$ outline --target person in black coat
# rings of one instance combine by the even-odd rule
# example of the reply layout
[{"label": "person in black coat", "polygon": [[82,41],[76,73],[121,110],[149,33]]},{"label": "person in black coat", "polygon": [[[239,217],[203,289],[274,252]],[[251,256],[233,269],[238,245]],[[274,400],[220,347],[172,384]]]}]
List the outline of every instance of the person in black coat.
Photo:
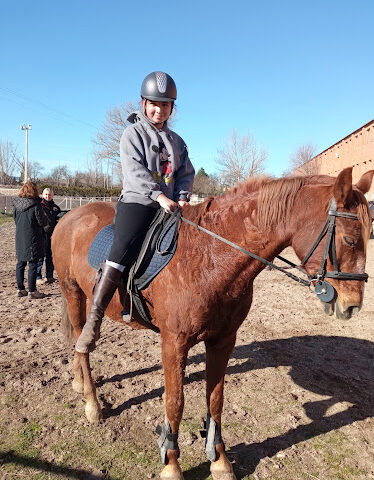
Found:
[{"label": "person in black coat", "polygon": [[41,204],[45,212],[49,218],[49,224],[44,229],[45,260],[45,280],[42,279],[42,269],[44,258],[39,259],[37,267],[37,284],[48,283],[54,283],[53,273],[54,269],[51,247],[51,237],[54,229],[57,223],[57,218],[60,213],[61,215],[61,209],[53,200],[54,193],[52,188],[46,188],[43,190]]},{"label": "person in black coat", "polygon": [[[16,252],[17,262],[16,266],[17,292],[17,296],[20,297],[28,295],[31,298],[42,298],[45,296],[36,290],[36,275],[38,259],[44,256],[44,249],[43,228],[49,224],[49,219],[42,207],[37,186],[34,182],[28,181],[21,189],[18,196],[13,199],[13,215],[16,226]],[[27,263],[29,263],[28,276],[28,293],[24,285],[24,274]]]}]

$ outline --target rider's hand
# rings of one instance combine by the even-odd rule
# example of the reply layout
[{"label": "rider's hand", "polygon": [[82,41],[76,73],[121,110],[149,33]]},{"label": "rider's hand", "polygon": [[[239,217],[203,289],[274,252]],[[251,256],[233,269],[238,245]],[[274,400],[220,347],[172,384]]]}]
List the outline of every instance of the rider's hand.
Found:
[{"label": "rider's hand", "polygon": [[188,202],[184,200],[179,200],[178,203],[179,206],[182,207],[183,207],[188,204]]},{"label": "rider's hand", "polygon": [[160,205],[161,207],[165,209],[168,213],[173,212],[177,209],[178,206],[177,203],[167,197],[165,194],[161,193],[157,198],[156,200]]}]

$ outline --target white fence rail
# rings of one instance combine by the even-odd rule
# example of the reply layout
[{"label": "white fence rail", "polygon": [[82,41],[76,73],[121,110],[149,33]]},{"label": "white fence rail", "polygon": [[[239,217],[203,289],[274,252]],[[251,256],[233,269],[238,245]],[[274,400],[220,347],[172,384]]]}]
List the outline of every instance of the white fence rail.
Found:
[{"label": "white fence rail", "polygon": [[70,210],[77,207],[91,203],[99,201],[104,202],[117,202],[118,197],[69,197],[55,196],[54,199],[55,203],[63,210]]},{"label": "white fence rail", "polygon": [[[77,197],[59,196],[55,196],[54,199],[55,203],[63,210],[70,210],[74,208],[94,202],[98,201],[107,202],[117,202],[119,197]],[[0,195],[0,211],[8,213],[13,213],[13,205],[12,200],[14,197],[14,195]],[[196,204],[204,201],[206,199],[204,197],[200,197],[197,195],[191,195],[191,204]]]},{"label": "white fence rail", "polygon": [[[118,197],[71,197],[55,196],[54,199],[55,203],[63,210],[68,210],[97,201],[112,202],[116,202],[118,199]],[[11,213],[13,212],[13,201],[14,196],[6,195],[0,195],[0,212]]]}]

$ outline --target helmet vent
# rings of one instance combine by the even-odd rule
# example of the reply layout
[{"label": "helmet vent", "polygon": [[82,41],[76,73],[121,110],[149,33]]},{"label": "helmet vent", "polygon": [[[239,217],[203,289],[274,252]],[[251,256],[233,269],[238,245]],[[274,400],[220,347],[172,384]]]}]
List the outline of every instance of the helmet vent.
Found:
[{"label": "helmet vent", "polygon": [[167,77],[165,73],[163,72],[155,72],[156,76],[156,80],[158,89],[160,93],[164,93],[166,92],[167,82]]}]

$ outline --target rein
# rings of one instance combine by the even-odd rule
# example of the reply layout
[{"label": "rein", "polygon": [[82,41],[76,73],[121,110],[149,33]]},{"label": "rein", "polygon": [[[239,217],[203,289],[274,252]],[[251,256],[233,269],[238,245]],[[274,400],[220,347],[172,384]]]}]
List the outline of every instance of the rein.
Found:
[{"label": "rein", "polygon": [[[251,257],[263,263],[271,268],[277,269],[299,283],[305,286],[310,286],[311,281],[307,281],[285,270],[285,268],[278,266],[271,262],[247,250],[217,234],[216,234],[185,218],[181,215],[181,220],[186,223],[191,225],[213,237]],[[288,260],[278,257],[279,258],[287,263],[292,264]],[[292,266],[296,266],[293,263]]]},{"label": "rein", "polygon": [[[333,197],[329,207],[327,220],[315,242],[299,266],[288,260],[278,255],[276,258],[301,271],[307,275],[308,281],[287,271],[285,267],[281,267],[249,251],[213,232],[185,218],[181,215],[180,217],[182,221],[194,227],[251,257],[259,261],[273,269],[280,271],[292,279],[305,286],[309,287],[316,280],[315,292],[320,299],[325,302],[329,302],[335,297],[335,288],[323,279],[328,278],[332,278],[340,280],[351,280],[368,281],[368,273],[359,274],[361,273],[341,272],[338,265],[337,260],[335,242],[335,221],[336,217],[340,217],[354,220],[358,220],[358,215],[346,212],[338,212],[336,202]],[[326,235],[326,242],[321,262],[317,271],[314,275],[308,274],[305,270],[305,265]],[[329,273],[326,269],[326,265],[328,256],[329,256],[335,270]]]}]

